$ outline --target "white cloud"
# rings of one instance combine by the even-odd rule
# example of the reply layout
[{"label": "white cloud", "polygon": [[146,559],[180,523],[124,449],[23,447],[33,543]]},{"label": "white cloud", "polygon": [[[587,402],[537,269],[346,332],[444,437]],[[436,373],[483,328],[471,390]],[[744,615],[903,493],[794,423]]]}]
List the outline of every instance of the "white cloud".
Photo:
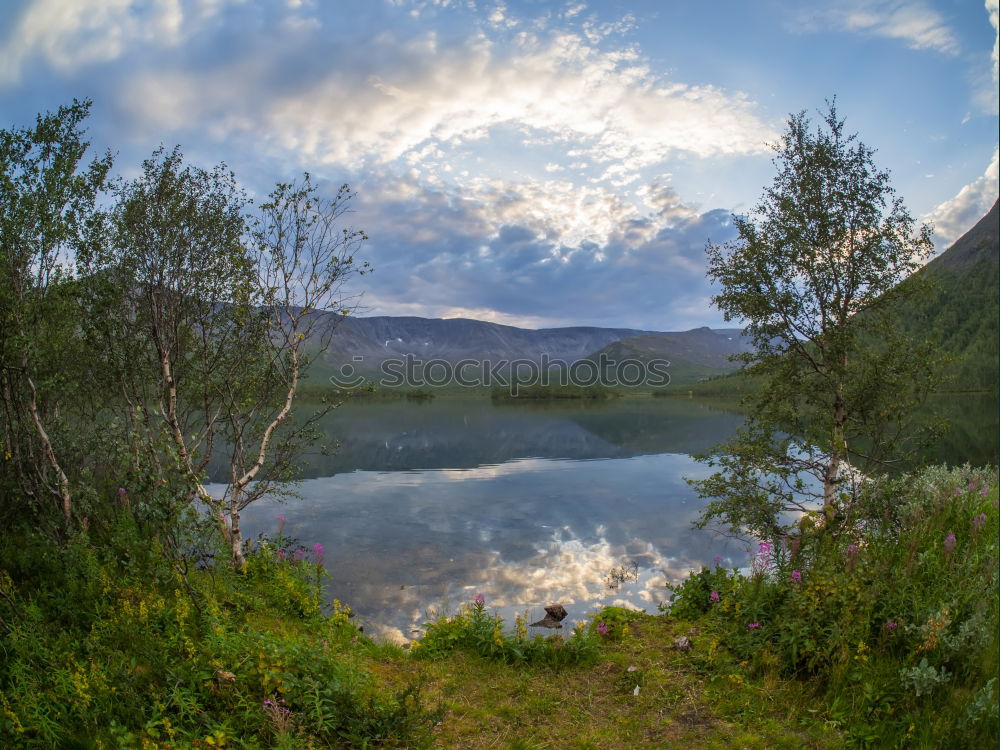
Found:
[{"label": "white cloud", "polygon": [[152,0],[148,3],[131,0],[38,0],[27,7],[10,29],[0,48],[0,83],[14,83],[19,80],[22,68],[32,56],[40,56],[58,71],[70,72],[81,66],[112,61],[122,56],[125,51],[140,46],[172,47],[182,42],[184,30],[193,31],[196,23],[204,21],[216,13],[222,0]]},{"label": "white cloud", "polygon": [[218,138],[247,133],[305,164],[319,162],[353,168],[411,158],[431,145],[453,155],[502,125],[520,131],[524,145],[547,136],[555,147],[574,151],[596,163],[621,163],[630,174],[682,152],[701,158],[764,152],[775,132],[744,95],[709,86],[669,81],[653,73],[632,49],[605,51],[582,34],[564,31],[542,34],[516,31],[512,45],[500,45],[483,30],[460,42],[444,43],[434,31],[405,36],[384,30],[367,40],[354,40],[369,52],[362,61],[339,58],[335,47],[310,51],[321,70],[294,87],[267,86],[287,61],[287,48],[275,43],[214,67],[195,70],[146,69],[124,84],[121,105],[150,130],[184,119],[205,123]]},{"label": "white cloud", "polygon": [[811,9],[796,14],[789,28],[793,30],[817,31],[832,30],[866,34],[902,40],[913,49],[930,49],[946,54],[953,55],[959,52],[957,37],[940,13],[923,2],[908,0],[853,0],[832,8]]},{"label": "white cloud", "polygon": [[985,6],[990,22],[994,29],[994,44],[991,53],[991,76],[982,75],[979,79],[975,98],[981,110],[988,114],[995,115],[1000,111],[1000,95],[998,95],[998,85],[1000,85],[1000,12],[998,0],[985,0]]},{"label": "white cloud", "polygon": [[995,83],[1000,82],[1000,0],[985,0],[985,5],[989,18],[990,22],[996,33],[992,53],[992,57],[993,69],[992,67],[993,80]]},{"label": "white cloud", "polygon": [[956,196],[941,204],[922,219],[933,223],[935,227],[934,239],[937,253],[943,251],[979,221],[989,210],[997,199],[1000,192],[998,185],[998,150],[995,149],[990,163],[983,174],[975,180],[962,188]]}]

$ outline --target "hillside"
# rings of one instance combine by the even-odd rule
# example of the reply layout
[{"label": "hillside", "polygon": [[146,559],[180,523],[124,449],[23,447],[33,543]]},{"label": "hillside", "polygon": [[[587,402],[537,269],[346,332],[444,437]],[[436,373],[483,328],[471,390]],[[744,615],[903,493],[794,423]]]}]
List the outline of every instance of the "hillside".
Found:
[{"label": "hillside", "polygon": [[911,333],[928,336],[953,361],[948,365],[946,390],[971,391],[996,391],[998,382],[998,312],[1000,305],[998,294],[998,272],[1000,268],[1000,245],[998,241],[998,206],[996,202],[989,213],[949,248],[917,273],[933,281],[933,288],[902,314],[902,323]]},{"label": "hillside", "polygon": [[364,376],[375,378],[382,362],[411,356],[423,362],[434,360],[452,363],[465,360],[495,364],[520,360],[573,363],[606,354],[611,361],[669,359],[672,381],[685,383],[731,371],[735,367],[728,360],[729,355],[746,349],[740,331],[702,328],[684,332],[653,332],[627,328],[570,327],[533,330],[468,319],[433,319],[414,317],[346,317],[328,312],[321,326],[329,337],[330,345],[321,360],[314,365],[309,378],[314,382],[322,382],[346,362]]},{"label": "hillside", "polygon": [[738,329],[714,330],[704,327],[684,332],[647,333],[618,340],[589,355],[587,359],[599,361],[602,356],[613,362],[632,360],[647,362],[656,359],[664,359],[670,362],[671,385],[685,385],[734,371],[739,365],[729,360],[730,356],[750,350],[749,342]]},{"label": "hillside", "polygon": [[451,362],[467,359],[498,361],[525,358],[536,361],[545,353],[549,358],[574,362],[608,343],[645,332],[633,329],[586,327],[555,328],[534,330],[469,319],[438,319],[384,316],[368,317],[343,317],[329,313],[327,325],[336,327],[331,338],[327,360],[337,362],[356,356],[363,356],[366,362],[377,363],[385,359],[413,355],[422,359],[439,359]]}]

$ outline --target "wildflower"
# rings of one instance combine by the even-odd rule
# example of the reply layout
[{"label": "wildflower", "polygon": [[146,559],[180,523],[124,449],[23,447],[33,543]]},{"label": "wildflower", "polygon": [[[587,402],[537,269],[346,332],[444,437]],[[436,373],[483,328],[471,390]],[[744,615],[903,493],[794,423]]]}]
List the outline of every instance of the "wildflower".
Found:
[{"label": "wildflower", "polygon": [[885,624],[885,629],[890,633],[895,630],[898,626],[897,622],[893,620],[888,620]]},{"label": "wildflower", "polygon": [[313,551],[315,559],[317,565],[321,565],[323,561],[324,553],[324,546],[318,542],[313,545]]},{"label": "wildflower", "polygon": [[985,487],[981,489],[980,494],[984,497],[988,495],[989,491],[990,490],[986,487]]},{"label": "wildflower", "polygon": [[754,575],[762,575],[769,570],[771,563],[770,558],[772,547],[771,542],[760,542],[757,552],[753,554],[752,565],[752,570]]},{"label": "wildflower", "polygon": [[944,549],[946,554],[950,555],[954,548],[956,543],[956,538],[954,533],[949,533],[946,537],[944,541]]},{"label": "wildflower", "polygon": [[710,603],[716,603],[720,601],[720,595],[718,591],[711,591],[709,598]]},{"label": "wildflower", "polygon": [[721,555],[718,555],[714,556],[713,561],[717,567],[720,565],[723,559]]},{"label": "wildflower", "polygon": [[791,579],[793,583],[800,583],[802,578],[800,570],[793,570],[791,573]]},{"label": "wildflower", "polygon": [[474,604],[478,606],[483,606],[485,602],[485,598],[483,594],[479,593],[475,595],[473,600]]},{"label": "wildflower", "polygon": [[597,624],[596,631],[602,635],[607,635],[608,631],[607,625],[602,621]]},{"label": "wildflower", "polygon": [[284,515],[280,515],[277,517],[278,525],[278,532],[279,536],[283,534],[286,519]]},{"label": "wildflower", "polygon": [[973,490],[975,487],[975,481],[971,481],[967,484],[966,489],[969,490]]},{"label": "wildflower", "polygon": [[761,628],[761,624],[757,622],[750,622],[747,626],[748,631],[749,630],[754,630],[759,629]]},{"label": "wildflower", "polygon": [[962,490],[960,488],[956,488],[955,491],[955,495],[960,495],[962,494]]},{"label": "wildflower", "polygon": [[294,562],[301,562],[304,558],[305,550],[301,548],[295,550],[294,557]]},{"label": "wildflower", "polygon": [[122,487],[118,488],[118,495],[123,498],[126,494],[126,489]]},{"label": "wildflower", "polygon": [[277,551],[277,556],[279,560],[283,562],[284,561],[286,557],[286,553],[284,549],[280,549],[278,550]]},{"label": "wildflower", "polygon": [[972,523],[974,532],[977,532],[981,530],[986,523],[987,519],[986,513],[981,513],[973,518]]}]

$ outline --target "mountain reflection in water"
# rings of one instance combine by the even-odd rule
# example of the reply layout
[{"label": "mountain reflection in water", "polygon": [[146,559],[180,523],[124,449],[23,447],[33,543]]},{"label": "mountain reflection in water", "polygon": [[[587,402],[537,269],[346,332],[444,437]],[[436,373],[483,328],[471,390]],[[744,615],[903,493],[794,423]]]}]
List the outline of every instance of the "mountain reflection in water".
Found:
[{"label": "mountain reflection in water", "polygon": [[[287,516],[285,532],[307,547],[322,542],[331,579],[328,594],[352,605],[366,631],[398,639],[414,636],[433,612],[452,612],[479,592],[510,622],[515,612],[529,609],[529,622],[542,618],[544,605],[559,602],[569,610],[571,623],[605,604],[623,604],[652,610],[669,595],[665,586],[722,555],[725,567],[743,567],[747,558],[743,544],[690,528],[703,505],[683,479],[705,477],[707,469],[690,458],[730,436],[743,420],[736,412],[692,400],[635,398],[595,404],[564,403],[496,405],[484,400],[439,399],[432,402],[349,403],[329,414],[320,425],[326,444],[341,444],[335,454],[305,456],[299,499],[282,504],[264,499],[246,510],[244,525],[248,538],[276,532],[278,515]],[[988,433],[957,412],[950,417],[955,425],[932,460],[982,462],[969,455],[963,435]],[[631,561],[638,565],[638,579],[609,590],[609,571]]]},{"label": "mountain reflection in water", "polygon": [[[669,595],[664,585],[722,554],[728,566],[744,565],[743,545],[690,529],[701,505],[682,477],[703,477],[707,471],[690,457],[727,437],[742,421],[738,414],[682,399],[630,399],[596,405],[562,404],[495,406],[488,401],[440,400],[428,403],[347,404],[329,415],[320,426],[327,441],[341,443],[336,454],[307,456],[298,499],[283,504],[263,499],[244,512],[246,536],[276,532],[278,514],[286,516],[285,532],[307,547],[322,542],[331,578],[328,595],[350,603],[366,631],[397,639],[414,636],[433,612],[453,611],[480,592],[505,618],[528,608],[532,620],[541,618],[545,604],[563,603],[573,622],[605,604],[622,604],[652,610]],[[638,578],[609,589],[609,571],[631,561],[638,565]]]}]

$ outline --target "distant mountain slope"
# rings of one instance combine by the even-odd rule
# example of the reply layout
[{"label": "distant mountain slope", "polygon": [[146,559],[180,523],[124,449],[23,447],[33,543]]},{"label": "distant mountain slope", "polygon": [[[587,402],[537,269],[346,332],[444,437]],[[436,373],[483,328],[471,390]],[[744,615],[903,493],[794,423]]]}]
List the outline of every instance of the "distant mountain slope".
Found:
[{"label": "distant mountain slope", "polygon": [[917,273],[928,277],[934,282],[933,290],[908,307],[901,315],[902,324],[913,334],[927,337],[954,360],[946,372],[950,379],[945,389],[972,391],[998,391],[998,312],[1000,308],[1000,278],[1000,243],[998,239],[998,206],[996,202],[990,212],[949,248]]},{"label": "distant mountain slope", "polygon": [[575,362],[591,352],[619,339],[645,332],[634,329],[587,327],[572,327],[533,330],[468,319],[433,319],[413,317],[343,317],[336,316],[329,322],[338,324],[331,340],[328,360],[339,361],[354,356],[364,356],[365,360],[377,363],[384,359],[411,354],[425,360],[435,358],[453,362],[463,359],[499,361],[526,358],[537,361],[544,353],[551,359]]},{"label": "distant mountain slope", "polygon": [[925,270],[932,272],[948,272],[959,274],[975,266],[981,261],[990,261],[995,267],[1000,259],[998,252],[1000,242],[998,238],[1000,219],[998,212],[999,200],[987,214],[971,229],[956,241],[942,254],[926,265]]},{"label": "distant mountain slope", "polygon": [[736,370],[739,365],[728,360],[730,356],[750,350],[749,340],[743,336],[739,329],[714,330],[704,327],[685,332],[649,333],[625,338],[610,344],[588,356],[590,360],[599,361],[602,356],[611,361],[639,360],[645,362],[655,359],[665,359],[670,362],[671,385],[683,385]]},{"label": "distant mountain slope", "polygon": [[570,327],[533,330],[468,319],[433,319],[414,317],[345,317],[329,312],[322,324],[330,335],[330,345],[321,362],[316,362],[309,376],[314,382],[324,380],[344,363],[350,363],[354,369],[366,376],[374,375],[383,361],[412,355],[421,361],[440,360],[453,363],[462,360],[496,363],[527,359],[537,363],[546,355],[551,363],[563,362],[571,364],[607,351],[612,359],[669,359],[672,381],[688,382],[730,371],[734,366],[726,360],[729,354],[746,350],[739,330],[712,331],[708,327],[685,332],[653,332],[627,328]]}]

